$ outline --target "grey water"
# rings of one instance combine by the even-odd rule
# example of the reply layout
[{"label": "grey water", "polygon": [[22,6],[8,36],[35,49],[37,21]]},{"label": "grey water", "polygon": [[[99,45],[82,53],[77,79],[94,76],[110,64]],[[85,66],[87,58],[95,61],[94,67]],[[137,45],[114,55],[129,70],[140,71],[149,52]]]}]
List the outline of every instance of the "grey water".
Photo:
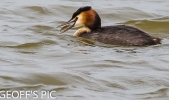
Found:
[{"label": "grey water", "polygon": [[[0,3],[0,91],[19,90],[27,91],[28,90],[55,90],[56,94],[57,100],[95,100],[93,99],[102,100],[169,100],[169,0],[105,0],[101,1],[95,0],[33,0],[26,1],[22,0],[1,0]],[[102,26],[122,24],[133,26],[142,30],[155,37],[162,38],[162,44],[153,46],[139,47],[111,46],[94,41],[86,40],[82,38],[73,37],[72,35],[76,29],[73,29],[61,34],[56,27],[65,21],[69,20],[74,12],[81,6],[92,6],[92,8],[98,12],[102,20]]]}]

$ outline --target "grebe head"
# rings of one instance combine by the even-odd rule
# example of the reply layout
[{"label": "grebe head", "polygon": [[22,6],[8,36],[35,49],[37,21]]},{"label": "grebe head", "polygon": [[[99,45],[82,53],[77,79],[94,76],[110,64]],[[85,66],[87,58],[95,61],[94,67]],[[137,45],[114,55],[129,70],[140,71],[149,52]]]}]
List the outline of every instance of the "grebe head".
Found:
[{"label": "grebe head", "polygon": [[[100,28],[101,28],[101,20],[99,16],[96,11],[94,11],[90,6],[87,6],[79,8],[76,12],[74,12],[71,19],[67,22],[63,23],[64,24],[57,26],[59,27],[63,26],[62,30],[61,28],[61,33],[65,32],[75,26],[81,26],[89,28],[90,30],[94,30]],[[74,23],[71,25],[69,24]]]}]

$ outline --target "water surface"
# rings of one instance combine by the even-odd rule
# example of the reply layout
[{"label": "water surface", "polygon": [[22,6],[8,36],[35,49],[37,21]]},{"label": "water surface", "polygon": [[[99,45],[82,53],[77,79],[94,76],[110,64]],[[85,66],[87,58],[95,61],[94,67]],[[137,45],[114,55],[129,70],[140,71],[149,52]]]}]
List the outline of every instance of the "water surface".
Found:
[{"label": "water surface", "polygon": [[[169,96],[169,27],[169,0],[106,0],[102,1],[92,0],[64,0],[66,1],[58,0],[31,0],[27,1],[19,0],[1,0],[0,3],[0,68],[0,90],[22,90],[26,91],[31,90],[42,90],[57,91],[56,96],[58,100],[113,100],[168,100]],[[59,29],[55,28],[64,21],[68,21],[71,17],[73,12],[77,10],[80,7],[85,5],[91,5],[99,14],[102,20],[102,26],[109,25],[125,24],[133,26],[143,30],[144,31],[153,36],[162,38],[162,44],[153,46],[143,47],[134,47],[112,46],[93,41],[88,40],[81,38],[77,38],[72,36],[76,29],[72,29],[63,34],[59,34]]]}]

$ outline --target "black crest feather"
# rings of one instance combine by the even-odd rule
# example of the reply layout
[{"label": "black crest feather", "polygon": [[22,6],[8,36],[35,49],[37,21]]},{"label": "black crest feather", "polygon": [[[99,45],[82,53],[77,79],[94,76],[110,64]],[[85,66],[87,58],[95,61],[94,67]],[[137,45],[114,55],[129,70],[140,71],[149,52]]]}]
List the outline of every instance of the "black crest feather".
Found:
[{"label": "black crest feather", "polygon": [[81,13],[81,12],[90,10],[91,8],[91,6],[83,6],[85,7],[80,7],[77,11],[73,13],[72,18],[72,19]]}]

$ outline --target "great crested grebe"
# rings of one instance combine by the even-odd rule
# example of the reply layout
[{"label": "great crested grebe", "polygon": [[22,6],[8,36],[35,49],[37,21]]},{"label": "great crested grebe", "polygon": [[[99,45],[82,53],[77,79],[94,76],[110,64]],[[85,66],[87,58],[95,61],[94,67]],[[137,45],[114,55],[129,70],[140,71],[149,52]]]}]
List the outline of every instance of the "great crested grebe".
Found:
[{"label": "great crested grebe", "polygon": [[[61,29],[61,33],[65,32],[75,26],[79,26],[83,27],[79,29],[72,35],[75,36],[91,39],[104,43],[108,44],[125,45],[141,46],[148,45],[154,45],[159,44],[161,43],[161,39],[153,37],[142,31],[136,28],[129,26],[124,25],[108,26],[101,27],[101,20],[99,16],[95,10],[94,10],[89,6],[79,8],[76,12],[74,12],[71,19],[67,22],[63,23],[63,24],[58,26],[58,27],[65,26]],[[73,23],[72,25],[70,24]]]}]

